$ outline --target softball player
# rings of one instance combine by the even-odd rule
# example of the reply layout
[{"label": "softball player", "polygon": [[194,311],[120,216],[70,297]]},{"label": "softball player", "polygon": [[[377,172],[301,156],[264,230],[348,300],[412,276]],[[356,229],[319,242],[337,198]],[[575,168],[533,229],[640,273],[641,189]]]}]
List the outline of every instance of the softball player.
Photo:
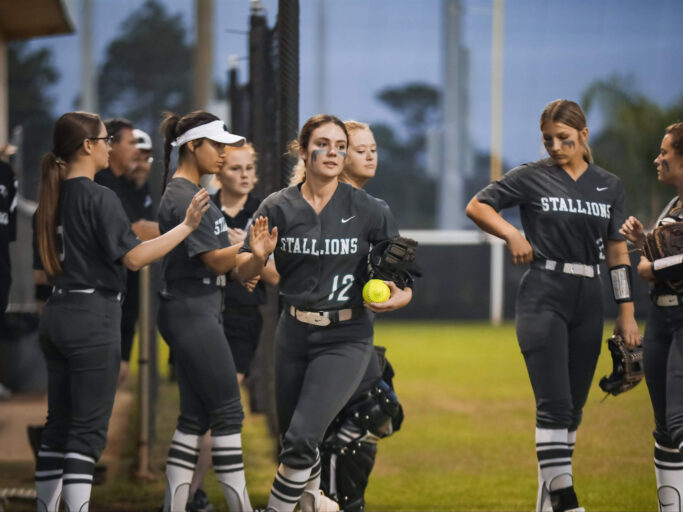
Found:
[{"label": "softball player", "polygon": [[[241,384],[248,373],[257,348],[262,326],[262,318],[259,305],[265,303],[265,287],[261,279],[271,285],[277,285],[279,278],[273,262],[270,260],[260,275],[247,282],[243,282],[234,276],[234,270],[224,289],[224,306],[222,314],[223,329],[231,350],[236,367],[238,384]],[[211,197],[213,201],[223,214],[227,225],[228,238],[231,245],[241,244],[246,236],[251,220],[261,201],[255,197],[251,193],[257,181],[256,172],[256,154],[252,145],[247,143],[243,147],[226,147],[224,166],[215,177],[220,189]],[[189,512],[199,512],[210,505],[208,498],[201,487],[210,464],[211,448],[210,437],[207,433],[201,441],[200,451],[190,489],[190,497],[187,508]]]},{"label": "softball player", "polygon": [[47,361],[48,377],[48,413],[35,473],[38,512],[57,512],[62,495],[69,511],[88,512],[94,465],[104,447],[120,364],[120,335],[121,301],[125,285],[122,264],[134,271],[163,256],[196,229],[209,201],[207,192],[198,193],[192,198],[180,223],[163,236],[143,243],[134,235],[120,202],[114,192],[93,182],[94,172],[107,166],[111,140],[98,116],[83,112],[71,112],[60,117],[56,123],[53,136],[53,150],[43,158],[37,221],[37,238],[41,261],[53,287],[53,292],[42,312],[40,327],[40,343]]},{"label": "softball player", "polygon": [[[614,331],[622,335],[630,346],[639,343],[639,333],[633,314],[631,291],[631,270],[625,242],[618,230],[624,219],[624,192],[619,178],[593,164],[587,141],[588,131],[582,110],[576,103],[566,100],[556,100],[548,105],[541,115],[540,126],[545,147],[552,158],[520,166],[479,192],[467,206],[467,214],[482,230],[505,240],[515,264],[530,263],[531,267],[520,281],[516,305],[516,331],[536,400],[536,448],[539,465],[539,487],[537,510],[582,511],[574,491],[571,460],[583,407],[587,398],[601,346],[603,319],[599,265],[601,260],[607,260],[619,310]],[[499,210],[519,205],[524,231],[524,235],[503,219]]]},{"label": "softball player", "polygon": [[[399,427],[402,420],[402,410],[393,391],[393,369],[384,356],[384,347],[375,347],[361,384],[327,431],[321,449],[321,487],[324,492],[335,499],[346,512],[362,511],[364,507],[364,495],[377,453],[377,443],[380,438],[390,435]],[[339,181],[349,184],[358,189],[362,189],[369,179],[375,176],[377,165],[377,145],[369,125],[354,121],[344,121],[349,137],[348,154]],[[387,408],[386,398],[392,402]]]},{"label": "softball player", "polygon": [[[644,370],[655,418],[655,429],[653,433],[655,440],[654,461],[660,512],[683,512],[683,460],[681,456],[683,445],[683,295],[680,290],[683,277],[683,253],[650,261],[643,255],[637,271],[644,280],[651,282],[651,300],[643,343],[644,357]],[[677,188],[678,194],[666,206],[657,220],[657,226],[683,221],[683,136],[683,123],[677,123],[668,127],[661,144],[660,152],[655,161],[659,181]],[[642,223],[634,217],[629,217],[622,227],[621,232],[638,247],[642,247],[645,236]]]},{"label": "softball player", "polygon": [[[301,185],[288,187],[269,196],[256,211],[254,224],[274,226],[270,236],[264,239],[254,239],[250,233],[238,258],[238,274],[244,279],[258,274],[273,250],[280,279],[280,293],[285,303],[276,334],[276,399],[282,442],[279,467],[271,491],[267,508],[280,512],[292,511],[301,497],[302,510],[338,510],[337,504],[319,493],[320,471],[319,445],[328,426],[358,387],[372,354],[373,323],[368,309],[381,310],[371,305],[364,309],[359,274],[368,253],[370,245],[397,235],[395,222],[388,207],[362,191],[337,181],[346,155],[348,136],[343,122],[331,115],[317,115],[306,121],[296,142],[299,155],[304,164],[305,180]],[[380,309],[388,311],[405,306],[413,295],[410,289],[402,290],[391,282],[391,297]]]},{"label": "softball player", "polygon": [[[163,260],[163,272],[166,283],[161,295],[158,324],[161,333],[173,351],[180,394],[180,414],[168,455],[166,470],[167,480],[164,511],[185,511],[191,480],[195,469],[201,437],[211,428],[213,466],[231,512],[251,510],[245,482],[241,443],[241,432],[243,415],[235,366],[221,323],[222,288],[225,284],[225,273],[233,269],[239,245],[229,246],[225,218],[212,202],[198,229]],[[182,118],[169,114],[162,125],[165,136],[165,162],[164,191],[158,215],[160,229],[163,233],[173,225],[199,187],[200,177],[218,173],[225,160],[225,145],[242,145],[245,138],[229,133],[223,122],[213,115],[202,111],[195,111]],[[171,148],[178,148],[178,168],[166,187]]]}]

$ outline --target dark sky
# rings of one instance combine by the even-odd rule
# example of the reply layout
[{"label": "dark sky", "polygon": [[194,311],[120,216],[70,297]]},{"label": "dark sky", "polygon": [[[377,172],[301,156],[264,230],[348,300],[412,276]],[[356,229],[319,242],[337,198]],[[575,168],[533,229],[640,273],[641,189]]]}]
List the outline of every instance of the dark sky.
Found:
[{"label": "dark sky", "polygon": [[[505,4],[503,159],[513,165],[543,156],[537,117],[548,102],[561,97],[577,100],[591,82],[618,74],[627,78],[634,88],[664,106],[683,95],[683,2],[676,0],[508,0]],[[317,30],[319,4],[324,4],[327,31],[324,70],[326,109],[344,119],[351,118],[364,121],[397,121],[375,98],[382,88],[418,81],[441,86],[443,74],[443,2],[439,0],[301,0],[301,121],[318,111],[316,84],[319,80]],[[490,137],[491,0],[463,0],[463,44],[469,50],[470,70],[468,82],[470,101],[469,127],[476,147],[487,150]],[[215,78],[223,84],[229,55],[247,56],[247,36],[225,30],[248,30],[249,0],[215,0]],[[38,39],[32,45],[51,45],[63,77],[53,93],[58,100],[54,113],[72,110],[78,91],[78,35]],[[96,52],[101,59],[108,43],[117,35],[124,19],[142,4],[142,0],[95,0]],[[189,30],[194,30],[194,13],[192,0],[164,0],[170,11],[182,13]],[[277,12],[277,0],[264,0],[271,26]],[[600,117],[592,114],[588,127],[595,131],[600,129]],[[76,0],[73,11],[78,25],[80,3]],[[247,76],[246,61],[240,60],[242,78]]]}]

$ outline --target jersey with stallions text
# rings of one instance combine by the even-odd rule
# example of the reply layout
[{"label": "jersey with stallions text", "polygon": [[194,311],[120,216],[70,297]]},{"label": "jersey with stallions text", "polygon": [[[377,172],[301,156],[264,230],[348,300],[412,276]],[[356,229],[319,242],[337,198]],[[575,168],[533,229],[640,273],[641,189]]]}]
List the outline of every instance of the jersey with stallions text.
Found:
[{"label": "jersey with stallions text", "polygon": [[514,206],[519,206],[525,236],[533,248],[534,259],[595,265],[605,258],[606,241],[625,239],[618,231],[625,219],[624,189],[618,177],[593,164],[575,181],[566,171],[549,159],[523,165],[511,170],[499,180],[490,184],[475,196],[479,201],[489,205],[497,211]]},{"label": "jersey with stallions text", "polygon": [[[221,212],[213,202],[209,200],[209,208],[203,215],[199,226],[180,244],[163,258],[163,274],[166,281],[183,280],[201,280],[206,277],[216,277],[215,273],[202,263],[198,256],[203,253],[230,246],[227,231],[227,224]],[[195,194],[201,190],[199,186],[184,178],[177,177],[170,180],[161,199],[158,215],[159,228],[161,233],[165,233],[176,226],[184,220],[188,208]]]},{"label": "jersey with stallions text", "polygon": [[[347,184],[339,183],[336,192],[318,215],[301,194],[300,185],[286,188],[272,194],[262,202],[254,217],[265,216],[268,220],[269,228],[278,227],[278,240],[274,255],[276,266],[281,278],[279,287],[280,293],[288,304],[304,310],[321,311],[347,308],[363,305],[362,290],[365,266],[371,245],[398,235],[397,225],[387,204]],[[249,237],[240,251],[250,251]]]}]

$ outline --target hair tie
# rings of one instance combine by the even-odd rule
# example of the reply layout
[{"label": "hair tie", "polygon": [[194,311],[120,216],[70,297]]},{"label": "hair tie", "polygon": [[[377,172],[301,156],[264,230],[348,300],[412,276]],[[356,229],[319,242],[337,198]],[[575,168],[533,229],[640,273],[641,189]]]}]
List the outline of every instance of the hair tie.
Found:
[{"label": "hair tie", "polygon": [[56,156],[55,161],[57,165],[62,166],[66,166],[66,161],[64,160],[60,157]]}]

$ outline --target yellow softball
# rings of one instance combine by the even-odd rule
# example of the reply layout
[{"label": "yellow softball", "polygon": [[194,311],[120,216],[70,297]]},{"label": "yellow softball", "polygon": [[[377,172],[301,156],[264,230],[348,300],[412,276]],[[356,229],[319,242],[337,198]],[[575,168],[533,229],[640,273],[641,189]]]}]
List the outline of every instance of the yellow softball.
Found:
[{"label": "yellow softball", "polygon": [[363,287],[362,293],[364,300],[368,303],[380,303],[385,302],[390,298],[391,292],[389,286],[383,281],[379,279],[371,279]]}]

